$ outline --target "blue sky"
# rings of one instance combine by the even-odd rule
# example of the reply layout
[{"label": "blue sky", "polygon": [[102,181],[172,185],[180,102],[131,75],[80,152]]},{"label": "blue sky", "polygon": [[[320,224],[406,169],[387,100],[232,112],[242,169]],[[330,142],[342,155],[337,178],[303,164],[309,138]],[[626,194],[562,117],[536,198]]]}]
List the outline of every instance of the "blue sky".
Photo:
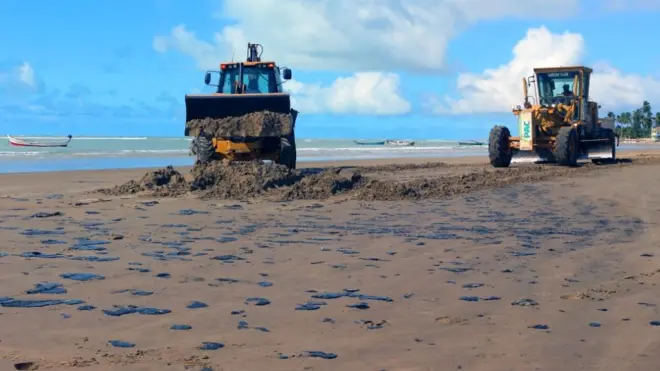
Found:
[{"label": "blue sky", "polygon": [[[536,61],[579,62],[604,66],[598,91],[608,110],[625,109],[660,96],[660,57],[653,31],[660,20],[660,1],[638,0],[622,10],[596,5],[594,14],[585,14],[586,5],[607,3],[582,0],[558,0],[578,10],[577,15],[537,16],[543,12],[518,10],[515,4],[497,14],[464,9],[454,10],[465,18],[455,25],[435,24],[451,11],[432,5],[444,2],[416,1],[434,17],[403,8],[398,0],[384,0],[380,3],[358,0],[352,3],[369,14],[388,14],[388,25],[369,20],[346,27],[339,24],[345,0],[335,0],[326,13],[298,7],[300,0],[184,1],[177,0],[107,1],[70,0],[65,2],[4,0],[0,18],[0,130],[10,134],[45,135],[182,136],[184,119],[183,96],[198,89],[204,91],[202,68],[229,55],[233,46],[238,57],[245,55],[243,38],[264,44],[264,57],[273,56],[293,69],[295,82],[300,88],[293,93],[301,113],[297,127],[298,137],[409,138],[484,138],[494,123],[515,123],[508,111],[513,103],[520,103],[519,75],[528,76]],[[273,4],[289,9],[277,25],[290,29],[279,32],[254,26]],[[514,46],[528,36],[533,40],[520,48],[531,51],[512,64]],[[607,97],[624,84],[628,95],[612,99]],[[331,35],[323,31],[322,22],[339,25]],[[392,43],[371,31],[380,29],[396,41]],[[354,73],[376,71],[371,77],[356,78]],[[189,34],[176,34],[171,31],[181,24]],[[565,31],[582,37],[581,45],[576,38],[561,37]],[[482,8],[489,2],[473,0],[473,8]],[[341,85],[331,85],[339,77],[349,78]],[[168,47],[155,47],[158,36]],[[462,105],[449,106],[447,96]],[[461,74],[468,85],[457,86]],[[414,61],[417,53],[429,63]],[[527,3],[550,4],[545,0],[535,0]],[[317,4],[326,0],[307,0],[307,4]],[[489,69],[501,71],[494,75],[483,72]],[[348,45],[341,40],[355,40],[355,45]],[[528,34],[528,29],[539,29],[535,35]],[[350,99],[338,98],[348,91]],[[427,42],[428,48],[414,48]],[[378,105],[384,98],[390,104]],[[332,57],[318,62],[323,55]]]}]

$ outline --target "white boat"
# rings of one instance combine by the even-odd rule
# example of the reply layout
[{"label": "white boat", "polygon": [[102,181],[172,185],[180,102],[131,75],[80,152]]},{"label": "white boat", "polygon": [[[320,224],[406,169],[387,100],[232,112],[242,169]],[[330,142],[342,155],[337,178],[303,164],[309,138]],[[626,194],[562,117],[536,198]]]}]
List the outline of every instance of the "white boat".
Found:
[{"label": "white boat", "polygon": [[414,141],[404,140],[386,140],[386,144],[388,145],[395,146],[414,146],[415,144],[415,142]]},{"label": "white boat", "polygon": [[72,140],[72,136],[69,134],[65,140],[57,141],[49,140],[42,142],[35,141],[17,138],[7,135],[9,142],[12,146],[27,147],[67,147],[71,140]]}]

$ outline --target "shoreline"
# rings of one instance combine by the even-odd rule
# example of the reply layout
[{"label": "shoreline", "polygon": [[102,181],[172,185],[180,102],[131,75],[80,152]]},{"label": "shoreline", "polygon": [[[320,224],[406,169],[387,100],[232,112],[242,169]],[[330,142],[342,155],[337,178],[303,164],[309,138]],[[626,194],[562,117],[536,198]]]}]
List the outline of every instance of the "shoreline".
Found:
[{"label": "shoreline", "polygon": [[[111,168],[87,170],[42,171],[0,174],[0,198],[14,196],[28,196],[48,193],[56,184],[62,189],[55,193],[67,195],[92,191],[101,188],[123,184],[132,180],[139,180],[148,172],[165,168],[166,166],[159,166],[128,168]],[[489,165],[487,156],[465,156],[461,157],[430,157],[426,158],[412,157],[407,157],[367,160],[339,160],[302,162],[298,164],[298,169],[315,169],[368,167],[386,165],[410,165],[426,163],[446,164],[454,168],[493,170]],[[651,151],[647,150],[622,151],[617,154],[617,158],[633,158],[641,156],[660,156],[660,150]],[[186,165],[172,167],[182,173],[188,172],[193,166]],[[529,165],[528,164],[512,164],[511,168]],[[555,165],[549,164],[544,166],[552,167]],[[402,179],[405,179],[405,175],[401,175]]]},{"label": "shoreline", "polygon": [[[92,149],[81,146],[79,154],[73,147],[70,151],[43,152],[35,151],[28,151],[25,156],[13,154],[13,149],[0,150],[0,174],[15,174],[37,172],[81,171],[86,170],[160,168],[169,165],[177,167],[192,165],[193,161],[192,157],[185,153],[172,154],[167,151],[160,153],[158,148],[144,144],[134,143],[127,141],[130,145],[125,146],[126,153],[103,152],[85,154]],[[324,162],[385,161],[397,161],[401,158],[405,158],[411,161],[434,159],[481,157],[487,157],[487,147],[438,147],[421,145],[412,147],[372,148],[368,146],[358,146],[354,148],[317,148],[307,151],[301,147],[298,153],[298,161],[302,167],[312,163]],[[660,150],[658,143],[621,143],[617,150],[622,153],[645,151],[655,152]]]},{"label": "shoreline", "polygon": [[[455,165],[464,163],[472,165],[481,164],[488,164],[488,159],[487,154],[479,156],[475,155],[430,156],[410,156],[367,158],[339,159],[326,158],[314,160],[298,160],[298,168],[321,168],[347,166],[351,167],[390,164],[411,164],[423,162],[431,162],[435,163],[442,162]],[[0,179],[8,177],[12,177],[33,174],[69,174],[97,172],[131,172],[148,171],[157,168],[163,168],[169,166],[179,169],[189,170],[193,165],[185,164],[164,164],[164,165],[125,167],[108,167],[84,169],[58,170],[46,170],[14,172],[0,172]],[[647,148],[642,149],[634,148],[617,150],[617,157],[635,157],[647,155],[653,156],[660,155],[660,147],[651,149]],[[193,160],[188,157],[184,157],[188,162]],[[173,159],[170,156],[165,158]],[[115,158],[106,158],[112,160]]]}]

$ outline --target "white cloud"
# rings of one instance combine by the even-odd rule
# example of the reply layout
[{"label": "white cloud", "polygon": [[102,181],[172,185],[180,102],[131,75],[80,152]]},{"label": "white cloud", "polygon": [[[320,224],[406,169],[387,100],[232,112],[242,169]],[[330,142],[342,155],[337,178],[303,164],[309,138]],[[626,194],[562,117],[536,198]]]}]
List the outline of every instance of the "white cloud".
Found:
[{"label": "white cloud", "polygon": [[602,6],[607,10],[617,11],[636,10],[655,10],[660,9],[660,0],[605,0]]},{"label": "white cloud", "polygon": [[530,0],[523,2],[516,0],[363,0],[224,0],[222,10],[222,17],[236,22],[215,33],[211,41],[201,41],[183,25],[176,26],[168,36],[156,36],[153,47],[161,53],[171,49],[192,56],[201,68],[214,68],[221,61],[231,57],[232,49],[242,58],[248,41],[261,43],[265,47],[264,56],[296,69],[349,71],[362,70],[394,71],[398,70],[436,72],[442,71],[445,65],[445,53],[447,45],[457,32],[480,20],[505,17],[540,18],[571,17],[579,8],[579,0]]},{"label": "white cloud", "polygon": [[345,114],[396,115],[408,113],[411,109],[411,104],[400,95],[399,88],[400,83],[398,75],[390,73],[370,72],[361,72],[349,77],[340,77],[327,87],[320,84],[307,84],[292,80],[285,84],[285,89],[292,93],[292,104],[294,108],[304,113],[331,113]]},{"label": "white cloud", "polygon": [[34,71],[32,67],[28,62],[25,62],[18,68],[19,72],[19,80],[31,87],[35,85],[35,75]]},{"label": "white cloud", "polygon": [[[215,44],[200,40],[197,37],[194,33],[187,30],[183,25],[179,25],[172,30],[169,36],[156,36],[153,41],[153,47],[157,52],[164,53],[170,50],[176,51],[193,58],[200,69],[218,69],[219,65],[222,61],[230,60],[232,56],[231,48],[220,48],[221,42]],[[243,53],[246,53],[247,41],[241,50],[243,51],[240,56],[243,60]]]},{"label": "white cloud", "polygon": [[167,52],[168,48],[168,43],[167,39],[161,36],[156,36],[158,37],[155,37],[152,43],[152,46],[154,50],[160,53],[164,53]]},{"label": "white cloud", "polygon": [[[580,34],[567,32],[554,34],[544,27],[529,29],[525,37],[516,44],[513,50],[513,57],[511,61],[496,68],[486,70],[479,74],[467,73],[459,75],[457,85],[461,98],[457,99],[446,96],[442,99],[438,97],[429,97],[424,106],[439,114],[461,114],[509,112],[512,104],[523,104],[522,78],[532,74],[534,67],[544,67],[578,65],[582,63],[586,44]],[[630,105],[640,105],[643,100],[660,100],[660,81],[651,77],[624,73],[605,64],[595,65],[591,81],[590,96],[602,105],[604,110],[611,110]]]},{"label": "white cloud", "polygon": [[[402,114],[410,111],[411,105],[399,94],[399,76],[385,71],[442,72],[445,67],[445,55],[448,43],[459,32],[478,21],[506,17],[541,17],[552,18],[569,16],[579,9],[579,0],[529,0],[521,4],[518,0],[503,0],[496,2],[489,0],[224,0],[219,18],[233,22],[213,35],[211,40],[201,39],[183,25],[178,25],[167,35],[155,36],[152,47],[162,54],[171,51],[190,56],[200,69],[216,69],[221,61],[244,58],[248,41],[264,45],[264,57],[296,70],[326,70],[350,72],[364,71],[351,76],[339,78],[329,86],[290,81],[287,85],[291,90],[298,109],[305,112],[324,112],[370,114]],[[539,8],[545,9],[543,13],[538,12]]]},{"label": "white cloud", "polygon": [[6,66],[0,70],[0,92],[8,93],[11,95],[32,92],[39,88],[34,69],[29,62],[24,62],[19,65],[14,64]]}]

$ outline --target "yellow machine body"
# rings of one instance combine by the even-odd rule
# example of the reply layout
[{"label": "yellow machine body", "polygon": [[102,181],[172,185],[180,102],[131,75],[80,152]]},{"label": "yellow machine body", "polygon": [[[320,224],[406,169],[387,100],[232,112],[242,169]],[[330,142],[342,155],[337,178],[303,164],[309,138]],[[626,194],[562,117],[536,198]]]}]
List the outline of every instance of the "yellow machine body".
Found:
[{"label": "yellow machine body", "polygon": [[[205,84],[216,88],[216,92],[205,94],[189,94],[185,95],[186,123],[184,135],[195,138],[191,144],[191,152],[198,155],[198,161],[225,160],[234,161],[270,160],[284,164],[290,167],[295,167],[295,140],[294,127],[298,112],[291,107],[291,98],[289,93],[283,91],[282,84],[291,78],[291,70],[277,66],[275,61],[261,61],[262,45],[249,43],[246,61],[220,63],[220,71],[206,71]],[[284,125],[275,132],[248,137],[233,132],[221,137],[213,137],[208,140],[201,138],[199,122],[210,122],[218,120],[243,120],[246,115],[267,112],[278,114],[287,118],[289,125]],[[218,73],[218,81],[216,85],[211,84],[212,73]]]},{"label": "yellow machine body", "polygon": [[[573,164],[575,159],[590,159],[594,160],[615,159],[615,147],[619,141],[613,142],[616,136],[613,119],[598,119],[599,104],[589,100],[589,88],[592,69],[582,66],[570,67],[538,68],[534,69],[535,74],[527,79],[523,79],[524,104],[512,107],[512,113],[517,119],[518,136],[511,136],[508,128],[501,126],[493,127],[489,140],[489,156],[493,165],[499,167],[512,162],[566,162],[562,159],[567,156],[565,148],[571,151],[568,161]],[[561,141],[568,135],[571,139],[568,148]],[[536,93],[533,97],[527,91],[529,86],[533,86]],[[529,102],[529,98],[535,99],[533,104]]]},{"label": "yellow machine body", "polygon": [[273,150],[273,146],[265,145],[264,140],[258,140],[247,142],[235,141],[224,139],[213,138],[212,142],[215,152],[220,159],[231,161],[250,161],[258,159],[277,161],[279,160],[279,151]]}]

